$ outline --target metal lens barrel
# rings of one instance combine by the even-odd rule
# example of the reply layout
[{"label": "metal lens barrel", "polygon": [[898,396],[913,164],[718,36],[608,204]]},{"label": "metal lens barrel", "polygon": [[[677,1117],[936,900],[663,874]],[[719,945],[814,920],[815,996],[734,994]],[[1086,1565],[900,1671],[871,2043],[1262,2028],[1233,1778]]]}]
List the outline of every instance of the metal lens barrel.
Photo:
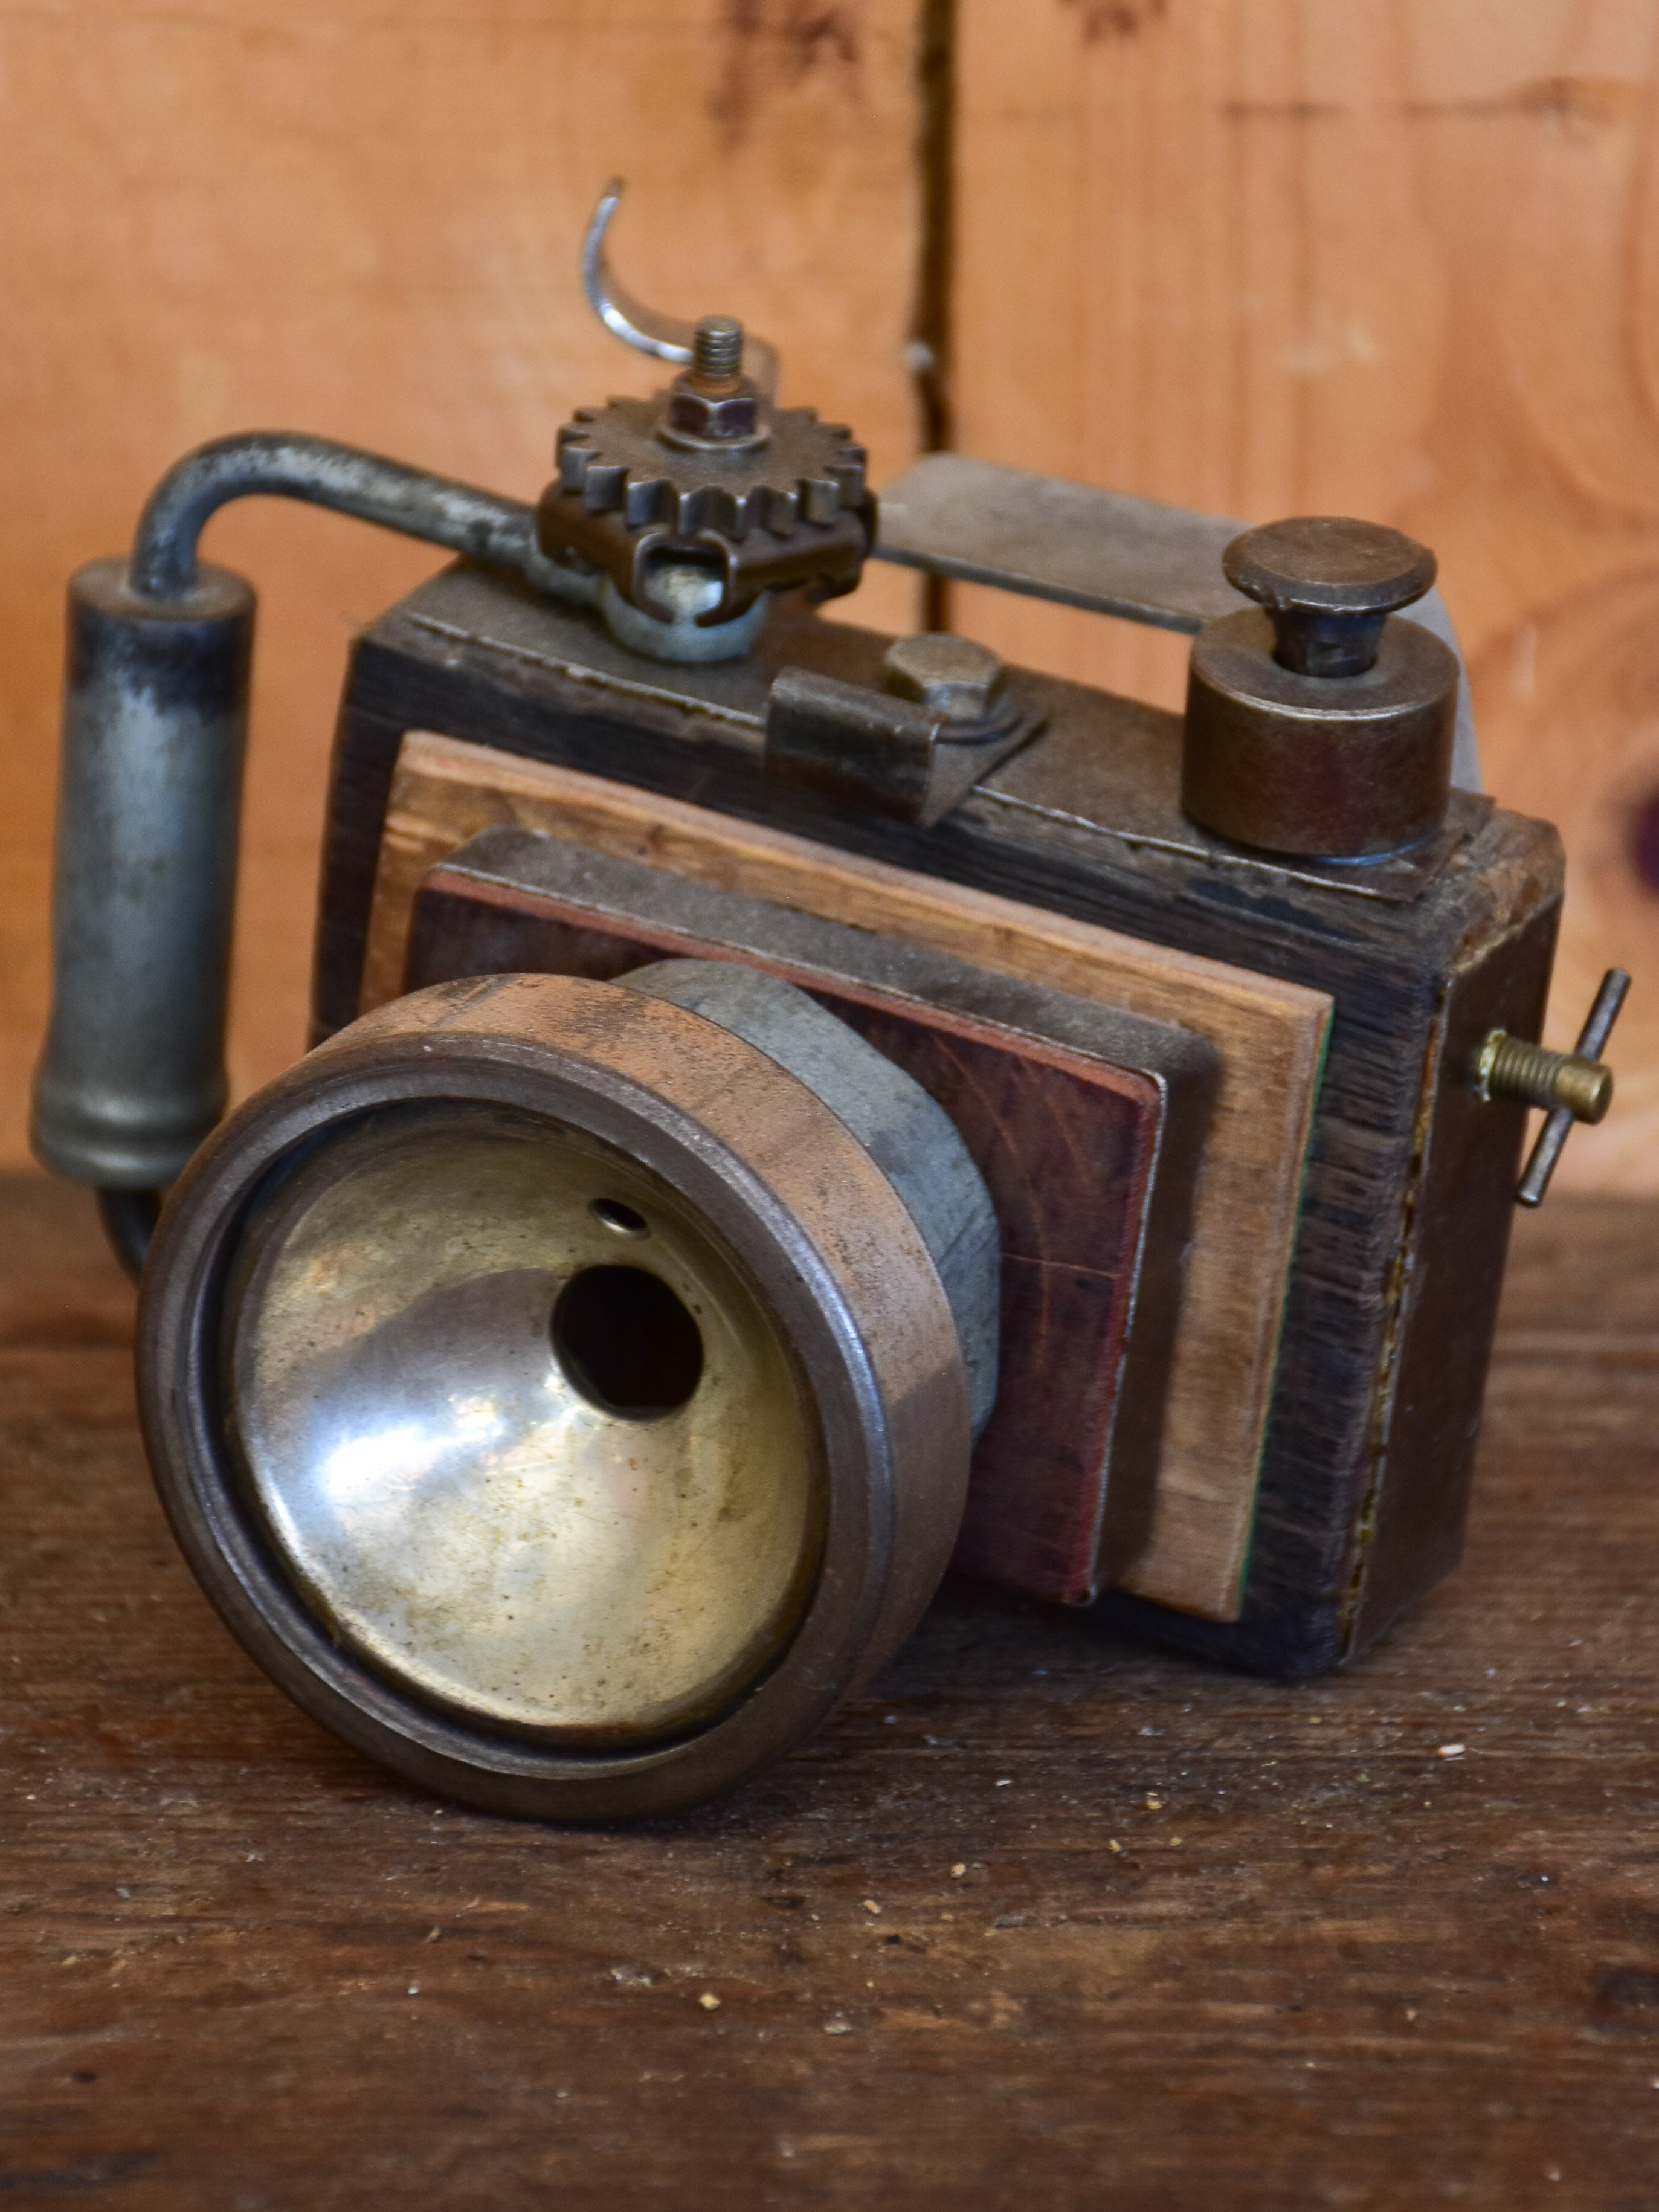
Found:
[{"label": "metal lens barrel", "polygon": [[988,1194],[952,1124],[911,1079],[790,984],[726,964],[672,961],[624,986],[551,975],[493,976],[411,994],[339,1033],[234,1115],[198,1152],[163,1210],[140,1303],[138,1382],[147,1446],[165,1506],[198,1577],[236,1635],[295,1700],[352,1742],[445,1793],[495,1808],[567,1820],[612,1819],[675,1808],[730,1785],[804,1735],[907,1634],[943,1574],[962,1516],[974,1419],[993,1392],[999,1243]]}]

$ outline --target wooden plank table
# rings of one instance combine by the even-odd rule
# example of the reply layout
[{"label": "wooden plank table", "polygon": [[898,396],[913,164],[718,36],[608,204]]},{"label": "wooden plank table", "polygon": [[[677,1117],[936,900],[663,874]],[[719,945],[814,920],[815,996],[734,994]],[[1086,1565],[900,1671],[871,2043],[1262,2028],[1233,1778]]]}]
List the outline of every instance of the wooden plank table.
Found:
[{"label": "wooden plank table", "polygon": [[3,1836],[0,1856],[0,2200],[264,2212],[360,2204],[1226,2208],[1567,2207],[1641,2212],[1659,2205],[1659,1621],[1652,1599],[1659,1518],[1659,1211],[1558,1200],[1522,1229],[1494,1376],[1468,1563],[1382,1650],[1346,1678],[1296,1687],[1233,1677],[1103,1638],[1089,1620],[952,1589],[885,1678],[807,1749],[725,1806],[627,1832],[545,1830],[454,1810],[374,1770],[287,1705],[227,1638],[178,1560],[149,1493],[130,1407],[127,1293],[100,1255],[84,1200],[22,1176],[0,1185],[0,1565],[4,1584]]}]

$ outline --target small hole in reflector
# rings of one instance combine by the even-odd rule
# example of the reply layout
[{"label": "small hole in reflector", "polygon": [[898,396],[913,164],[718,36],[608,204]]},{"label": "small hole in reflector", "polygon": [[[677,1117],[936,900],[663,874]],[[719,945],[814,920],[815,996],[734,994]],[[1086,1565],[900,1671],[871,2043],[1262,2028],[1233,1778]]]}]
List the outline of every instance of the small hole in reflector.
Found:
[{"label": "small hole in reflector", "polygon": [[666,1283],[648,1270],[626,1266],[598,1266],[580,1271],[565,1286],[555,1305],[551,1330],[553,1348],[568,1378],[584,1396],[603,1410],[632,1419],[648,1419],[672,1412],[687,1402],[697,1387],[703,1364],[702,1340],[693,1316]]},{"label": "small hole in reflector", "polygon": [[648,1233],[648,1224],[645,1218],[635,1209],[621,1201],[607,1198],[598,1198],[592,1202],[590,1211],[601,1224],[619,1234],[632,1237],[641,1237]]}]

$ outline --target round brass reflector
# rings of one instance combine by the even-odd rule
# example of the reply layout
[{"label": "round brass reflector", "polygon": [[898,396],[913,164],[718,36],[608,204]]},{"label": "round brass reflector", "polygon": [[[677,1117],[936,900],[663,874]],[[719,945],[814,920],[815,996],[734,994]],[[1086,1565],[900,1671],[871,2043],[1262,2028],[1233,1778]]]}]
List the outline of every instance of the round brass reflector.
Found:
[{"label": "round brass reflector", "polygon": [[818,1567],[825,1504],[817,1424],[776,1320],[707,1224],[623,1153],[545,1120],[473,1103],[385,1109],[306,1161],[260,1212],[225,1314],[229,1425],[260,1507],[296,1579],[338,1634],[391,1674],[479,1720],[587,1745],[666,1736],[718,1712],[769,1663],[797,1622]]},{"label": "round brass reflector", "polygon": [[[727,1785],[799,1738],[895,1648],[932,1594],[953,1544],[965,1491],[971,1414],[962,1335],[963,1253],[994,1293],[995,1224],[956,1132],[909,1080],[787,984],[672,963],[629,988],[550,975],[495,977],[416,993],[351,1026],[252,1099],[204,1146],[168,1200],[143,1282],[138,1383],[147,1444],[164,1503],[202,1583],[244,1644],[297,1701],[350,1740],[421,1780],[485,1806],[594,1820],[671,1808]],[[796,1072],[830,1053],[840,1113]],[[732,997],[740,1036],[674,994],[716,1006]],[[878,1167],[849,1121],[892,1156]]]}]

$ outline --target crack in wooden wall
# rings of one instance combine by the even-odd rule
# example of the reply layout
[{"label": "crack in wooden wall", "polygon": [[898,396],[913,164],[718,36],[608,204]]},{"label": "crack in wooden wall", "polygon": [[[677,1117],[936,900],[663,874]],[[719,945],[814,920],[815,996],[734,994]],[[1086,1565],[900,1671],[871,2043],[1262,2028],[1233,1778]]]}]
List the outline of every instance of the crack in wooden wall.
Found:
[{"label": "crack in wooden wall", "polygon": [[[65,0],[50,10],[0,1],[0,295],[9,308],[0,380],[10,495],[0,514],[0,732],[10,798],[0,839],[0,1161],[22,1157],[24,1097],[46,1001],[46,911],[63,579],[77,562],[121,546],[149,484],[189,444],[232,428],[281,422],[345,436],[526,495],[540,483],[556,424],[571,405],[650,380],[587,320],[574,283],[575,241],[599,185],[616,168],[631,179],[616,246],[630,285],[672,311],[736,311],[782,344],[787,392],[853,421],[872,445],[877,483],[936,443],[1243,516],[1349,509],[1397,522],[1432,543],[1471,653],[1490,782],[1504,802],[1559,820],[1570,841],[1572,885],[1553,1035],[1569,1031],[1602,965],[1618,958],[1638,979],[1617,1042],[1621,1093],[1610,1121],[1569,1147],[1566,1182],[1659,1190],[1659,897],[1632,856],[1659,854],[1659,0],[213,0],[185,12],[145,0]],[[432,564],[425,553],[330,519],[267,505],[216,522],[209,550],[252,574],[263,594],[234,1045],[239,1085],[270,1075],[300,1045],[325,756],[349,631]],[[1023,657],[1174,703],[1182,678],[1181,641],[963,590],[949,595],[953,617]],[[896,627],[918,619],[914,581],[879,571],[848,614]]]}]

